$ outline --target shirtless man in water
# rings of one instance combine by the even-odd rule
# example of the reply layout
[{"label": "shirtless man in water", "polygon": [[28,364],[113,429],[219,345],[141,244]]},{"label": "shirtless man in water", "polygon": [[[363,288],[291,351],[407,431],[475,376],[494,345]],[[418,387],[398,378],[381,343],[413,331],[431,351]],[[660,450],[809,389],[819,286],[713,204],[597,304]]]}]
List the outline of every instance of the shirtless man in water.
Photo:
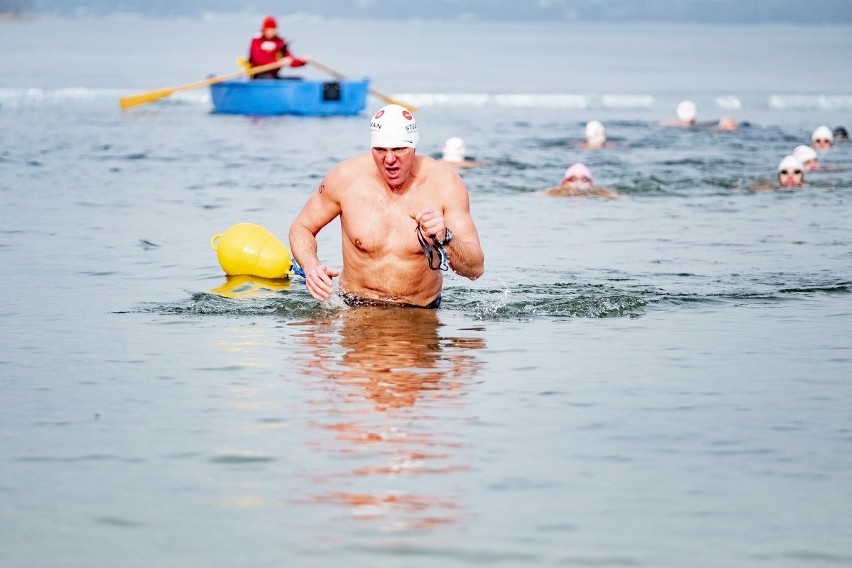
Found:
[{"label": "shirtless man in water", "polygon": [[[333,293],[333,277],[340,276],[340,294],[348,305],[392,304],[431,308],[440,306],[443,277],[440,252],[445,251],[449,269],[470,279],[476,279],[484,273],[484,257],[477,230],[470,214],[468,191],[455,169],[429,157],[415,155],[419,135],[415,121],[408,109],[392,103],[378,111],[371,119],[371,153],[344,160],[333,168],[308,200],[290,228],[289,240],[292,253],[305,272],[307,289],[316,300],[325,302]],[[341,224],[343,268],[339,271],[319,261],[316,234],[339,215]]]}]

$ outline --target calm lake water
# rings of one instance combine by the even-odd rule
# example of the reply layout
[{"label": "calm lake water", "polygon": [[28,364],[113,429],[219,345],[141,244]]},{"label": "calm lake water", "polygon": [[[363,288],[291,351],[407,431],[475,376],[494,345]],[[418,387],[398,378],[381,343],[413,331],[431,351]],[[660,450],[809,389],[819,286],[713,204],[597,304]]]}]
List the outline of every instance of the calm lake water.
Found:
[{"label": "calm lake water", "polygon": [[[261,17],[210,15],[201,20],[57,19],[0,22],[0,255],[8,292],[0,316],[0,566],[644,566],[852,566],[852,301],[852,145],[841,144],[820,156],[825,171],[807,175],[807,190],[752,192],[752,182],[773,179],[777,163],[820,124],[851,127],[850,28],[536,25],[345,22],[283,17],[293,48],[417,105],[422,153],[436,154],[447,136],[461,136],[486,167],[463,172],[486,253],[486,276],[475,282],[449,276],[440,311],[340,307],[313,302],[299,280],[257,287],[225,278],[208,241],[236,222],[258,222],[283,239],[304,201],[333,163],[368,149],[368,115],[345,118],[249,117],[212,115],[206,91],[196,90],[122,113],[119,97],[231,72]],[[588,163],[599,184],[625,194],[621,200],[563,199],[539,196],[574,160]],[[697,100],[702,122],[728,115],[747,125],[734,132],[662,127],[681,98]],[[586,120],[601,119],[616,147],[596,152],[578,148]],[[320,235],[321,258],[339,266],[339,229],[333,225]]]}]

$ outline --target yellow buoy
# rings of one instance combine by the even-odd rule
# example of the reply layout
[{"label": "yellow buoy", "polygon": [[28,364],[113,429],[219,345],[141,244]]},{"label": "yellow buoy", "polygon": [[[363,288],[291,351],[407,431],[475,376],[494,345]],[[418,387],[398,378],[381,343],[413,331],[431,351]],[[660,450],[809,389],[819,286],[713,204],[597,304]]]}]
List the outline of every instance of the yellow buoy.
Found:
[{"label": "yellow buoy", "polygon": [[210,243],[212,248],[216,250],[219,263],[227,275],[252,275],[270,279],[285,278],[292,274],[292,260],[290,250],[266,228],[252,223],[240,223],[231,227],[223,233],[212,236]]}]

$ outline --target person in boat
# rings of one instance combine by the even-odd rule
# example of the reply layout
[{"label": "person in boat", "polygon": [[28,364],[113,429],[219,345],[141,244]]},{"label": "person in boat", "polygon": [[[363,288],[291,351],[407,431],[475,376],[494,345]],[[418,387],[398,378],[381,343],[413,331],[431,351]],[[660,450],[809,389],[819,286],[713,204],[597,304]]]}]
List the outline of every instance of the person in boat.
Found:
[{"label": "person in boat", "polygon": [[[309,62],[309,58],[297,58],[289,51],[287,41],[278,35],[277,23],[274,17],[269,16],[264,19],[261,27],[261,31],[254,36],[250,44],[248,62],[251,67],[265,65],[281,61],[283,67],[300,67],[305,65]],[[252,79],[279,79],[279,69],[275,69],[253,75]]]},{"label": "person in boat", "polygon": [[584,163],[575,163],[568,168],[565,172],[560,186],[547,189],[542,193],[550,195],[576,197],[593,196],[597,196],[611,198],[618,198],[623,196],[612,190],[603,188],[595,187],[591,171]]},{"label": "person in boat", "polygon": [[751,188],[755,190],[767,190],[791,188],[800,188],[805,186],[804,177],[805,168],[801,161],[793,155],[786,155],[780,162],[777,169],[777,183],[773,183],[764,181],[758,181],[752,184]]},{"label": "person in boat", "polygon": [[466,148],[463,139],[456,137],[451,137],[444,142],[441,159],[451,165],[455,167],[463,169],[480,167],[484,165],[473,157],[466,155]]},{"label": "person in boat", "polygon": [[[370,122],[371,152],[343,160],[330,170],[292,223],[289,233],[291,251],[304,272],[308,291],[319,302],[327,301],[334,292],[334,278],[339,276],[339,294],[346,305],[390,305],[429,308],[439,308],[445,269],[475,281],[484,273],[484,256],[477,230],[471,215],[468,191],[457,170],[440,160],[416,154],[419,137],[416,121],[409,110],[397,104],[389,104],[374,114]],[[319,261],[317,235],[321,229],[339,216],[342,236],[342,271]]]}]

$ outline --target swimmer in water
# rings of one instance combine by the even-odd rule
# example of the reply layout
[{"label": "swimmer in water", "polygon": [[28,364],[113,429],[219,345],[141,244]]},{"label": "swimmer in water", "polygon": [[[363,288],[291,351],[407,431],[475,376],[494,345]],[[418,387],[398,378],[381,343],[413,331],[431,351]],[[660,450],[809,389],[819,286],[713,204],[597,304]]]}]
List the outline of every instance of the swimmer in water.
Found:
[{"label": "swimmer in water", "polygon": [[737,129],[737,124],[736,120],[731,117],[726,116],[721,118],[716,126],[718,130],[727,131],[732,131]]},{"label": "swimmer in water", "polygon": [[[291,253],[304,272],[307,290],[317,301],[324,302],[334,294],[334,278],[339,276],[340,297],[349,306],[376,304],[431,308],[440,306],[445,270],[475,281],[485,272],[485,259],[476,227],[471,216],[469,193],[458,172],[444,162],[416,154],[419,137],[416,121],[409,109],[390,103],[370,118],[370,151],[339,163],[328,172],[291,225],[289,237]],[[342,234],[342,270],[326,265],[319,259],[317,233],[338,217]]]},{"label": "swimmer in water", "polygon": [[811,146],[816,150],[826,151],[832,148],[834,136],[830,128],[824,125],[816,128],[811,135]]},{"label": "swimmer in water", "polygon": [[451,137],[445,141],[443,148],[441,160],[457,168],[463,169],[481,167],[483,164],[472,157],[466,155],[466,150],[464,142],[460,137]]},{"label": "swimmer in water", "polygon": [[575,197],[597,196],[611,198],[619,198],[623,196],[612,190],[603,188],[595,187],[593,178],[591,172],[587,166],[581,163],[575,163],[568,168],[565,172],[560,186],[546,189],[542,193],[549,195]]},{"label": "swimmer in water", "polygon": [[804,181],[804,166],[800,160],[791,154],[783,158],[779,164],[777,170],[777,183],[762,181],[755,182],[751,187],[754,190],[770,190],[790,188],[800,188],[805,186]]},{"label": "swimmer in water", "polygon": [[597,149],[607,147],[607,139],[604,125],[600,121],[592,120],[585,125],[585,141],[581,144],[583,148],[591,149]]},{"label": "swimmer in water", "polygon": [[690,100],[684,100],[677,105],[676,112],[676,120],[669,122],[665,122],[664,125],[682,127],[688,127],[695,126],[697,121],[698,109],[696,103]]},{"label": "swimmer in water", "polygon": [[819,170],[821,166],[819,161],[817,152],[809,146],[805,145],[798,145],[793,151],[793,156],[799,160],[802,163],[804,170],[810,172]]}]

